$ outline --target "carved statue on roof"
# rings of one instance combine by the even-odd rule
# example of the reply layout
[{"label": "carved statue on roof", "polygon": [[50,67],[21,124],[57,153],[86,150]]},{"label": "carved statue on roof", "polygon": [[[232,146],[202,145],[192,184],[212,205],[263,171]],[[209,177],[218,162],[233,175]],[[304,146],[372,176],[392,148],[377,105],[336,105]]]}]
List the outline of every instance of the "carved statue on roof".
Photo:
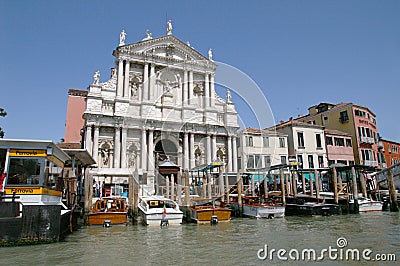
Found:
[{"label": "carved statue on roof", "polygon": [[213,53],[211,47],[208,52],[208,54],[209,60],[213,61]]},{"label": "carved statue on roof", "polygon": [[152,39],[152,34],[147,28],[146,33],[146,37],[142,40],[148,40]]},{"label": "carved statue on roof", "polygon": [[229,89],[227,89],[226,94],[226,98],[228,103],[232,103],[231,99],[232,97],[231,98],[231,93]]},{"label": "carved statue on roof", "polygon": [[100,77],[100,73],[99,70],[95,72],[93,76],[94,81],[93,84],[94,85],[98,85]]},{"label": "carved statue on roof", "polygon": [[173,30],[172,25],[172,21],[170,20],[168,20],[167,25],[167,35],[172,35],[172,28]]},{"label": "carved statue on roof", "polygon": [[119,45],[122,46],[120,45],[125,45],[125,42],[126,34],[124,30],[122,30],[120,34],[120,40]]}]

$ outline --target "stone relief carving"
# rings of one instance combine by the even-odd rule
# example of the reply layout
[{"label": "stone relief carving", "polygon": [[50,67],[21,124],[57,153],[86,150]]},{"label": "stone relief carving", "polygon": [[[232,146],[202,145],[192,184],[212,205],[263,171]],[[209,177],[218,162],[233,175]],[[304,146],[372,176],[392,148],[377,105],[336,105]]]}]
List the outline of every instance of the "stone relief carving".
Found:
[{"label": "stone relief carving", "polygon": [[102,108],[102,112],[108,113],[112,112],[110,113],[113,113],[113,108],[114,110],[113,106],[114,107],[112,102],[103,102]]},{"label": "stone relief carving", "polygon": [[117,102],[115,106],[115,113],[121,114],[121,113],[125,114],[127,112],[128,106],[129,104]]},{"label": "stone relief carving", "polygon": [[87,107],[88,111],[98,112],[102,111],[101,110],[102,105],[101,100],[95,100],[89,99],[87,103]]}]

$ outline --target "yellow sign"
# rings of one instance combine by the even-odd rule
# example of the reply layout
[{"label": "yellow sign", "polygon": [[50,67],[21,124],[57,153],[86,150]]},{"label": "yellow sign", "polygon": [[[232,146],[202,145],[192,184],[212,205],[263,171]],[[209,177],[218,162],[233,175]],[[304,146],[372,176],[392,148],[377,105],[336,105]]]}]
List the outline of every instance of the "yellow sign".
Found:
[{"label": "yellow sign", "polygon": [[20,150],[10,149],[9,156],[20,157],[44,157],[48,154],[46,154],[46,150]]},{"label": "yellow sign", "polygon": [[62,192],[57,190],[50,189],[42,187],[10,187],[6,186],[5,189],[5,194],[10,195],[11,195],[15,192],[16,195],[46,195],[57,196],[61,197],[62,196]]}]

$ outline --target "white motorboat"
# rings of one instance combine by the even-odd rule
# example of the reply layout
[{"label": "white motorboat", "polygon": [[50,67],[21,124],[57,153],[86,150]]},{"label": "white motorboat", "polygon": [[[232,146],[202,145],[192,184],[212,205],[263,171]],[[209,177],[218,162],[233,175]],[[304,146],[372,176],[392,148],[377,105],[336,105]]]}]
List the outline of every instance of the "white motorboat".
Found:
[{"label": "white motorboat", "polygon": [[[379,201],[377,201],[362,197],[360,197],[359,199],[358,197],[359,212],[367,212],[382,211],[383,203]],[[352,198],[349,203],[350,204],[354,204],[354,200]]]},{"label": "white motorboat", "polygon": [[139,206],[138,206],[140,214],[141,215],[143,224],[151,226],[159,226],[174,225],[181,224],[183,219],[183,212],[179,209],[179,205],[174,201],[170,199],[166,198],[162,196],[144,196],[140,197]]}]

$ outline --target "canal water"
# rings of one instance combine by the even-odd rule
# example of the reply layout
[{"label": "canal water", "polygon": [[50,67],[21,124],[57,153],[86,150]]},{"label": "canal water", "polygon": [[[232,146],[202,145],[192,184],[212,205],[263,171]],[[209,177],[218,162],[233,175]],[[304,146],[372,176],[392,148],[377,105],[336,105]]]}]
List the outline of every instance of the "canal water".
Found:
[{"label": "canal water", "polygon": [[[394,261],[386,262],[368,261],[362,258],[361,252],[369,248],[373,253],[367,253],[366,258],[374,259],[375,254],[394,254],[399,264],[400,258],[400,213],[381,212],[383,213],[373,213],[324,217],[287,217],[283,219],[262,220],[242,218],[236,218],[229,222],[221,222],[217,225],[205,224],[185,224],[181,226],[171,226],[167,228],[153,227],[146,227],[141,225],[113,226],[109,228],[97,227],[83,227],[67,237],[61,242],[43,245],[0,248],[0,265],[7,265],[194,265],[257,265],[278,264],[285,265],[294,263],[298,265],[308,265],[317,261],[308,258],[308,252],[304,253],[304,260],[301,254],[306,249],[312,249],[316,251],[316,258],[323,256],[322,264],[335,265],[397,265]],[[349,249],[356,249],[360,251],[360,261],[353,260],[350,253],[348,261],[344,255],[340,258],[340,249],[343,255]],[[284,249],[287,253],[281,254],[281,258],[287,257],[287,261],[280,259],[275,251],[271,257],[265,255],[266,246],[268,255],[272,249]],[[330,258],[328,253],[321,253],[321,249],[328,249],[333,248]],[[296,253],[293,249],[300,251],[297,261]]]}]

